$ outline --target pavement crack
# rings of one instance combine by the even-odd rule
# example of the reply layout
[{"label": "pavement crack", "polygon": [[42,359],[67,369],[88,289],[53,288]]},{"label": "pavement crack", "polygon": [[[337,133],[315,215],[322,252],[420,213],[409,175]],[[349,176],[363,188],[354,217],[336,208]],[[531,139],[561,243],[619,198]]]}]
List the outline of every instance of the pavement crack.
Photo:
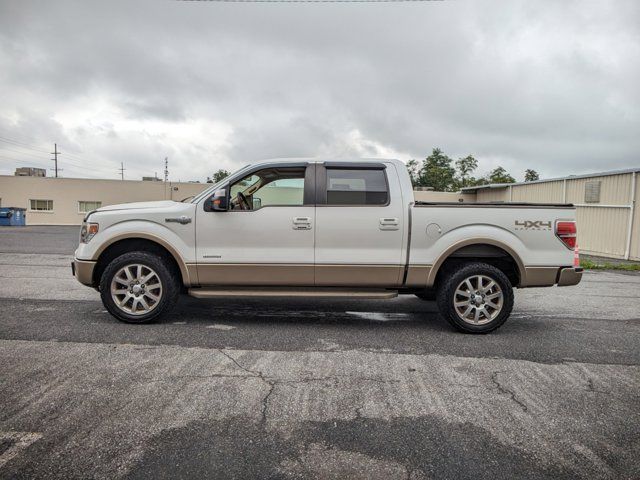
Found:
[{"label": "pavement crack", "polygon": [[263,425],[266,424],[267,418],[267,412],[269,404],[269,398],[273,392],[275,388],[276,382],[271,380],[267,380],[261,377],[270,387],[269,390],[262,400],[262,406],[261,415],[262,413],[261,422]]},{"label": "pavement crack", "polygon": [[277,380],[277,383],[282,384],[287,384],[308,383],[330,381],[335,382],[342,379],[353,381],[370,382],[384,384],[395,384],[402,383],[402,380],[396,379],[388,379],[372,377],[361,377],[353,375],[347,375],[336,374],[322,377],[304,377],[297,379]]},{"label": "pavement crack", "polygon": [[240,369],[250,374],[249,376],[258,378],[270,387],[261,401],[261,423],[265,424],[267,420],[267,414],[269,403],[269,399],[275,388],[277,381],[266,376],[259,370],[252,370],[240,364],[238,360],[228,353],[223,350],[219,350],[222,354],[234,363]]},{"label": "pavement crack", "polygon": [[181,375],[171,375],[164,378],[147,378],[141,379],[149,383],[158,382],[168,381],[178,379],[197,379],[220,378],[237,378],[244,379],[257,377],[250,375],[251,376],[244,375],[222,374],[209,374],[205,375],[187,374]]},{"label": "pavement crack", "polygon": [[219,349],[220,353],[222,354],[231,361],[239,368],[244,371],[254,376],[263,378],[263,375],[261,371],[257,371],[251,370],[246,367],[245,367],[238,362],[236,358],[235,358],[231,355],[223,350]]},{"label": "pavement crack", "polygon": [[612,393],[609,391],[597,389],[595,388],[593,379],[592,378],[588,378],[586,387],[586,391],[589,392],[604,394],[609,395]]},{"label": "pavement crack", "polygon": [[528,407],[522,401],[518,399],[513,391],[505,387],[500,383],[498,379],[498,375],[503,372],[497,371],[492,373],[490,378],[492,382],[496,387],[499,392],[505,394],[509,395],[512,401],[516,403],[524,412],[528,412]]}]

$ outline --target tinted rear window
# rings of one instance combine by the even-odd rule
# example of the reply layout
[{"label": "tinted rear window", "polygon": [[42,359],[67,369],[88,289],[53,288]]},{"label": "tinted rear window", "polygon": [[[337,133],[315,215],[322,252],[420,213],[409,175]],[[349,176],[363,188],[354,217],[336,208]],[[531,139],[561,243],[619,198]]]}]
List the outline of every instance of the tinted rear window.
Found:
[{"label": "tinted rear window", "polygon": [[337,169],[327,168],[327,204],[332,205],[386,205],[388,202],[388,189],[384,170],[380,169],[373,170],[361,169]]}]

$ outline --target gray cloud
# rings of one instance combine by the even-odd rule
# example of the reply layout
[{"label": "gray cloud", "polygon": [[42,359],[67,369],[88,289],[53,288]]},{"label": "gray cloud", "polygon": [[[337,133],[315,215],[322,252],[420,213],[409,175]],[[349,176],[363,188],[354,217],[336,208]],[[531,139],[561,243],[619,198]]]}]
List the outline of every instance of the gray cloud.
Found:
[{"label": "gray cloud", "polygon": [[[122,160],[131,178],[161,170],[163,157],[170,156],[172,179],[202,179],[217,168],[232,169],[263,157],[335,155],[396,155],[404,160],[424,157],[436,145],[452,156],[476,155],[484,172],[500,163],[520,178],[525,168],[535,168],[546,176],[629,167],[640,165],[640,8],[638,2],[448,2],[364,4],[226,4],[203,2],[108,2],[3,2],[0,6],[0,136],[46,151],[55,140],[68,155],[65,175],[115,176]],[[10,173],[15,161],[51,163],[40,154],[1,142],[0,173]]]}]

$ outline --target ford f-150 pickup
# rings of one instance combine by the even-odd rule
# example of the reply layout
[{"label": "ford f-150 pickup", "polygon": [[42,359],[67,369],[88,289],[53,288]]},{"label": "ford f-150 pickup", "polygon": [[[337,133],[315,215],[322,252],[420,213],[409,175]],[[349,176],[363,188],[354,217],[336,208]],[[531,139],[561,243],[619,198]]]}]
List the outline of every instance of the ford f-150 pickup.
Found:
[{"label": "ford f-150 pickup", "polygon": [[576,227],[574,206],[563,204],[488,203],[446,203],[416,202],[405,164],[398,160],[285,159],[264,161],[241,169],[187,202],[161,201],[105,206],[85,216],[71,270],[80,282],[97,289],[107,310],[122,322],[148,323],[170,310],[182,292],[198,298],[229,296],[342,296],[362,298],[389,298],[402,294],[413,294],[425,300],[436,300],[442,316],[461,332],[484,333],[497,329],[510,315],[514,301],[513,288],[576,285],[583,275],[575,260]]}]

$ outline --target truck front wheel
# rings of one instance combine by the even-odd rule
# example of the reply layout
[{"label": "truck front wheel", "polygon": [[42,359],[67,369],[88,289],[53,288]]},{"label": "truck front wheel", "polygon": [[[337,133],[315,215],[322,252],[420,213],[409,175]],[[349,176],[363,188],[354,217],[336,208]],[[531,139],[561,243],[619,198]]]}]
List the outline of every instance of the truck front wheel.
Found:
[{"label": "truck front wheel", "polygon": [[116,258],[109,263],[102,274],[99,288],[103,304],[109,313],[121,321],[128,323],[149,323],[170,310],[176,304],[180,291],[180,286],[178,280],[162,257],[148,252],[138,251],[124,254]]},{"label": "truck front wheel", "polygon": [[484,263],[468,263],[445,274],[438,289],[437,300],[440,312],[450,324],[460,331],[468,333],[488,333],[500,327],[508,318],[513,307],[514,298],[513,289],[509,280],[502,271],[491,265]]}]

